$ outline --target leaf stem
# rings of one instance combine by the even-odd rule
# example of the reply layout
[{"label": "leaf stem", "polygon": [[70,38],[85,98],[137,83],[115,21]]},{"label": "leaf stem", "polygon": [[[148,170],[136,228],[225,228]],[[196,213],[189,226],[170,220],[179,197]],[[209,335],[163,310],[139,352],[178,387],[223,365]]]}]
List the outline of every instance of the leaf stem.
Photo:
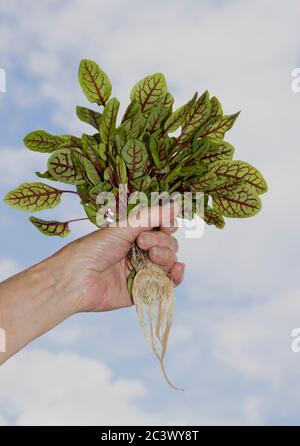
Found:
[{"label": "leaf stem", "polygon": [[82,200],[90,202],[94,204],[96,203],[96,202],[86,195],[80,192],[69,190],[60,190],[61,193],[67,193],[74,194],[80,197]]},{"label": "leaf stem", "polygon": [[75,222],[81,221],[85,221],[90,219],[86,217],[84,218],[79,218],[70,220],[64,223],[69,224]]}]

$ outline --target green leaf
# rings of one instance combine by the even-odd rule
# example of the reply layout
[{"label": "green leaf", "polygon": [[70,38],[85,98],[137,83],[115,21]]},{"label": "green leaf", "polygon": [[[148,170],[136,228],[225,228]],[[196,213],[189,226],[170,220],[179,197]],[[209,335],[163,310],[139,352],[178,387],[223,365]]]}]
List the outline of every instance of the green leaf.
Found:
[{"label": "green leaf", "polygon": [[116,165],[119,183],[120,184],[127,184],[128,180],[127,176],[127,172],[126,165],[123,159],[119,156],[117,156],[116,161]]},{"label": "green leaf", "polygon": [[43,153],[50,153],[56,150],[60,147],[60,145],[64,143],[64,141],[61,137],[52,135],[42,130],[37,130],[26,135],[23,141],[26,147],[30,150]]},{"label": "green leaf", "polygon": [[64,237],[68,236],[71,231],[70,230],[68,224],[68,222],[48,221],[40,219],[37,218],[32,216],[29,219],[32,224],[43,234],[49,236],[57,236]]},{"label": "green leaf", "polygon": [[222,107],[219,101],[216,97],[212,97],[210,101],[210,113],[208,118],[205,122],[195,134],[195,137],[198,137],[198,135],[203,135],[206,131],[209,128],[217,122],[219,121],[220,117],[222,117],[223,113]]},{"label": "green leaf", "polygon": [[101,160],[106,161],[107,159],[107,145],[104,143],[100,143],[98,148],[99,150],[99,156]]},{"label": "green leaf", "polygon": [[148,76],[136,83],[131,92],[130,99],[139,103],[141,107],[141,111],[146,114],[149,114],[153,107],[159,104],[160,101],[166,96],[167,92],[167,87],[165,78],[162,73],[155,73],[149,76]]},{"label": "green leaf", "polygon": [[165,192],[169,192],[170,187],[168,181],[164,179],[161,179],[160,182],[160,191]]},{"label": "green leaf", "polygon": [[48,170],[53,177],[57,180],[65,183],[70,184],[76,185],[83,184],[85,181],[84,175],[76,167],[74,163],[74,156],[77,155],[76,152],[73,152],[68,149],[64,148],[56,151],[51,155],[48,161]]},{"label": "green leaf", "polygon": [[[172,144],[170,139],[162,138],[161,138],[157,135],[152,135],[156,138],[157,144],[157,149],[159,160],[164,168],[168,160],[168,151],[170,147]],[[168,168],[170,167],[168,166],[167,166]]]},{"label": "green leaf", "polygon": [[164,106],[168,113],[170,113],[172,112],[172,108],[174,103],[174,98],[171,93],[167,92],[166,96],[163,99],[161,103]]},{"label": "green leaf", "polygon": [[120,102],[115,98],[111,98],[107,103],[104,109],[102,118],[100,126],[100,132],[101,142],[107,143],[113,140],[115,136],[116,123],[118,111],[119,110]]},{"label": "green leaf", "polygon": [[206,171],[206,167],[204,163],[198,162],[199,163],[190,164],[186,166],[180,166],[179,176],[184,178],[193,176],[197,177],[197,179],[201,178],[205,171]]},{"label": "green leaf", "polygon": [[83,164],[85,172],[85,174],[87,178],[91,184],[96,185],[100,183],[102,181],[101,180],[97,171],[97,170],[91,161],[85,158],[83,158]]},{"label": "green leaf", "polygon": [[76,113],[78,118],[82,121],[95,127],[98,131],[100,126],[102,115],[102,114],[88,108],[80,106],[76,106]]},{"label": "green leaf", "polygon": [[82,148],[82,150],[83,154],[87,156],[92,163],[98,165],[100,168],[99,158],[100,154],[99,145],[97,141],[94,136],[83,134],[81,138]]},{"label": "green leaf", "polygon": [[204,211],[204,221],[209,225],[215,225],[217,228],[222,229],[225,225],[224,216],[223,218],[222,214],[209,206],[207,206]]},{"label": "green leaf", "polygon": [[59,181],[55,179],[48,170],[43,173],[39,172],[35,172],[36,176],[43,179],[47,179],[53,181]]},{"label": "green leaf", "polygon": [[221,141],[222,142],[218,142],[218,151],[209,152],[209,151],[203,154],[200,158],[200,160],[206,163],[212,163],[219,160],[228,159],[232,159],[235,150],[233,146],[227,142]]},{"label": "green leaf", "polygon": [[206,91],[195,103],[190,110],[185,120],[182,130],[182,132],[178,140],[180,143],[188,141],[199,128],[205,122],[209,115],[211,106],[208,92]]},{"label": "green leaf", "polygon": [[141,175],[142,175],[147,171],[148,163],[148,155],[147,150],[144,144],[140,141],[135,139],[136,140],[129,140],[125,145],[122,150],[121,155],[129,171],[131,178],[136,178]]},{"label": "green leaf", "polygon": [[[89,192],[92,187],[88,182],[83,183],[85,184],[76,185],[76,189],[79,194],[79,195],[87,197],[89,196]],[[77,165],[77,161],[79,165],[78,168],[79,169],[83,168],[82,167],[79,162],[80,161],[75,160],[75,161]],[[83,201],[86,199],[84,198],[82,201]]]},{"label": "green leaf", "polygon": [[124,122],[131,119],[138,110],[140,110],[140,106],[137,102],[133,101],[128,105],[128,106],[125,112],[121,122],[123,123]]},{"label": "green leaf", "polygon": [[205,191],[213,189],[215,187],[218,180],[217,176],[212,172],[208,172],[196,179],[191,181],[190,183],[191,187],[191,190],[195,192],[199,191]]},{"label": "green leaf", "polygon": [[210,119],[212,118],[221,117],[223,114],[223,110],[221,105],[218,99],[215,96],[211,98],[210,102],[211,106],[210,115]]},{"label": "green leaf", "polygon": [[159,149],[158,143],[156,139],[153,135],[150,135],[149,140],[149,147],[151,155],[155,165],[158,169],[162,169],[162,166],[159,157],[158,149]]},{"label": "green leaf", "polygon": [[152,176],[151,181],[148,186],[149,193],[150,192],[159,192],[159,183],[157,179],[157,177],[153,177]]},{"label": "green leaf", "polygon": [[148,118],[146,128],[149,133],[153,133],[160,128],[160,126],[162,122],[166,117],[168,115],[168,111],[167,110],[163,104],[159,104],[159,105],[153,108]]},{"label": "green leaf", "polygon": [[165,180],[168,184],[175,179],[177,179],[179,177],[182,170],[182,167],[179,163],[175,168],[171,170],[171,171],[168,175]]},{"label": "green leaf", "polygon": [[[210,145],[210,141],[209,138],[205,138],[197,139],[194,138],[192,144],[191,143],[191,148],[193,153],[197,153],[199,155],[206,153],[209,149]],[[215,144],[214,142],[213,144]]]},{"label": "green leaf", "polygon": [[110,96],[112,89],[111,83],[108,77],[94,61],[83,59],[80,64],[78,78],[79,78],[79,82],[84,93],[88,100],[92,103],[96,103],[99,105],[104,105]]},{"label": "green leaf", "polygon": [[139,108],[128,121],[125,121],[123,125],[125,130],[125,139],[130,139],[128,138],[134,139],[138,138],[143,132],[145,127],[146,121],[146,119],[141,112]]},{"label": "green leaf", "polygon": [[139,191],[143,191],[143,192],[150,187],[152,182],[152,178],[148,175],[143,175],[135,179],[132,179],[130,182],[131,185],[134,186],[135,190]]},{"label": "green leaf", "polygon": [[265,180],[260,172],[254,167],[246,162],[234,160],[219,160],[208,166],[209,172],[213,172],[223,183],[230,182],[234,182],[238,181],[246,184],[253,189],[256,193],[261,194],[266,192],[268,188]]},{"label": "green leaf", "polygon": [[113,182],[114,180],[113,170],[111,166],[108,166],[104,171],[103,176],[105,181],[108,182]]},{"label": "green leaf", "polygon": [[223,139],[226,132],[231,129],[233,125],[240,113],[241,112],[239,112],[232,115],[225,115],[221,117],[211,126],[206,130],[205,130],[203,134],[198,136],[207,136],[213,140],[221,140]]},{"label": "green leaf", "polygon": [[171,115],[166,121],[164,125],[164,134],[171,133],[172,133],[178,129],[183,123],[187,115],[193,106],[195,102],[197,97],[197,93],[196,92],[192,99],[185,104],[174,111]]},{"label": "green leaf", "polygon": [[111,186],[110,184],[106,182],[101,182],[103,183],[100,183],[90,189],[89,194],[90,198],[91,198],[96,201],[97,197],[98,196],[100,192],[106,192],[111,190]]},{"label": "green leaf", "polygon": [[117,153],[120,154],[124,145],[125,145],[129,138],[130,131],[128,122],[126,122],[122,124],[116,129],[116,133],[115,140],[117,149]]},{"label": "green leaf", "polygon": [[259,197],[252,188],[245,184],[239,184],[234,188],[222,189],[217,192],[212,194],[213,200],[213,208],[221,213],[224,217],[239,218],[243,218],[250,217],[256,215],[260,211],[261,207],[261,202]]},{"label": "green leaf", "polygon": [[74,152],[71,155],[71,162],[72,160],[74,170],[78,176],[83,178],[84,180],[83,182],[78,184],[85,184],[88,182],[92,184],[92,185],[96,185],[100,183],[101,181],[97,170],[93,163],[87,158],[78,153]]},{"label": "green leaf", "polygon": [[129,139],[137,139],[137,137],[141,137],[145,127],[146,119],[142,114],[140,108],[136,113],[131,119],[124,122],[116,129],[116,137],[115,139],[118,153],[120,154],[124,145],[128,142]]},{"label": "green leaf", "polygon": [[16,209],[28,212],[34,212],[52,208],[56,207],[60,203],[62,191],[61,191],[43,183],[37,182],[32,183],[23,183],[17,188],[13,190],[6,195],[4,199],[5,203],[11,207]]},{"label": "green leaf", "polygon": [[93,203],[85,203],[84,202],[83,207],[87,216],[91,222],[92,223],[95,225],[97,225],[96,219],[97,215],[98,209]]},{"label": "green leaf", "polygon": [[75,149],[80,151],[82,147],[81,143],[81,139],[75,136],[71,135],[60,135],[60,137],[62,140],[63,141],[59,148],[64,148]]}]

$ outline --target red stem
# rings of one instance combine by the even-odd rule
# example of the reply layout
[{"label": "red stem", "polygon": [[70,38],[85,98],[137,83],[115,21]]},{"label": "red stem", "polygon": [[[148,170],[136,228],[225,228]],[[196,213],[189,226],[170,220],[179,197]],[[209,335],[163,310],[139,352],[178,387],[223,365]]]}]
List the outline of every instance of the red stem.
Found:
[{"label": "red stem", "polygon": [[88,201],[94,204],[95,204],[95,201],[91,199],[91,198],[86,195],[76,191],[66,190],[60,190],[61,193],[67,193],[74,194],[78,196],[82,199],[86,201]]},{"label": "red stem", "polygon": [[89,220],[89,218],[85,217],[87,218],[79,218],[70,220],[66,222],[65,223],[69,224],[75,222]]}]

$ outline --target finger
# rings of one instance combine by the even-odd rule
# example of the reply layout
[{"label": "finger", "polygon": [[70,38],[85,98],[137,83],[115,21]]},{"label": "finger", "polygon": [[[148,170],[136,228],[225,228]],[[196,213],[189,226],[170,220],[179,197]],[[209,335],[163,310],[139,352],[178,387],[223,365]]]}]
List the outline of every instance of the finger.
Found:
[{"label": "finger", "polygon": [[170,274],[175,285],[176,286],[180,285],[184,279],[184,275],[185,265],[184,263],[177,262],[171,267],[170,272]]},{"label": "finger", "polygon": [[126,240],[131,244],[139,234],[147,230],[150,230],[155,227],[159,227],[170,228],[170,223],[180,211],[180,205],[176,202],[172,202],[161,206],[144,207],[136,213],[130,215],[128,219],[121,221],[116,228],[111,228],[119,237]]},{"label": "finger", "polygon": [[175,237],[166,234],[166,233],[159,231],[148,231],[140,234],[137,238],[137,243],[140,248],[144,250],[148,250],[152,247],[156,246],[159,247],[163,247],[171,249],[176,253],[178,250],[178,243]]},{"label": "finger", "polygon": [[[94,251],[101,260],[104,266],[108,267],[122,259],[127,253],[138,235],[146,230],[149,231],[153,228],[168,225],[168,222],[173,220],[180,210],[180,206],[174,203],[162,206],[158,206],[146,207],[142,209],[135,215],[138,215],[136,222],[131,214],[127,220],[121,222],[115,227],[112,225],[104,229],[98,230],[76,241],[80,251],[83,242],[85,248],[85,252]],[[111,246],[115,246],[119,248],[111,250]]]},{"label": "finger", "polygon": [[154,263],[160,266],[166,271],[170,271],[171,268],[177,260],[176,253],[175,255],[174,251],[168,248],[162,248],[154,247],[149,249],[148,254],[150,260]]},{"label": "finger", "polygon": [[175,233],[178,229],[178,222],[176,218],[170,222],[170,227],[165,226],[160,228],[161,231],[166,233],[167,234],[171,234]]}]

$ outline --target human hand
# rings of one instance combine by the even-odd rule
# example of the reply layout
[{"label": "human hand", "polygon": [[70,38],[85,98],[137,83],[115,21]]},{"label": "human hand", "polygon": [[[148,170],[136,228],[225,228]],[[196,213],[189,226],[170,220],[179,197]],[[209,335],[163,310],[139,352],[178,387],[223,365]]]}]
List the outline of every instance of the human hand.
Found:
[{"label": "human hand", "polygon": [[[147,208],[141,211],[140,226],[111,227],[94,232],[69,244],[52,256],[24,271],[0,283],[0,327],[5,330],[7,341],[6,352],[0,354],[0,365],[31,341],[45,333],[76,312],[91,311],[106,311],[132,305],[132,301],[127,289],[127,278],[130,272],[127,255],[134,240],[139,247],[148,252],[149,259],[169,272],[176,286],[183,280],[184,264],[177,262],[176,255],[178,245],[175,238],[171,234],[175,231],[174,223],[175,213],[173,208],[166,219],[160,207],[152,207],[146,212]],[[161,227],[161,231],[151,231],[157,227]]]},{"label": "human hand", "polygon": [[[178,242],[171,234],[176,231],[174,208],[171,208],[171,212],[166,219],[163,215],[159,206],[151,208],[145,208],[141,213],[140,219],[141,225],[137,227],[110,227],[96,231],[73,242],[68,245],[55,255],[55,262],[64,266],[60,269],[61,277],[69,294],[73,294],[73,298],[76,303],[76,312],[87,311],[107,311],[132,305],[132,300],[127,289],[127,279],[130,272],[130,267],[127,256],[132,244],[135,240],[139,247],[146,251],[151,261],[161,266],[165,271],[169,272],[175,286],[180,284],[183,278],[184,264],[177,262],[176,254],[178,249]],[[160,231],[152,231],[152,227],[160,227]],[[149,209],[149,214],[144,211]]]}]

